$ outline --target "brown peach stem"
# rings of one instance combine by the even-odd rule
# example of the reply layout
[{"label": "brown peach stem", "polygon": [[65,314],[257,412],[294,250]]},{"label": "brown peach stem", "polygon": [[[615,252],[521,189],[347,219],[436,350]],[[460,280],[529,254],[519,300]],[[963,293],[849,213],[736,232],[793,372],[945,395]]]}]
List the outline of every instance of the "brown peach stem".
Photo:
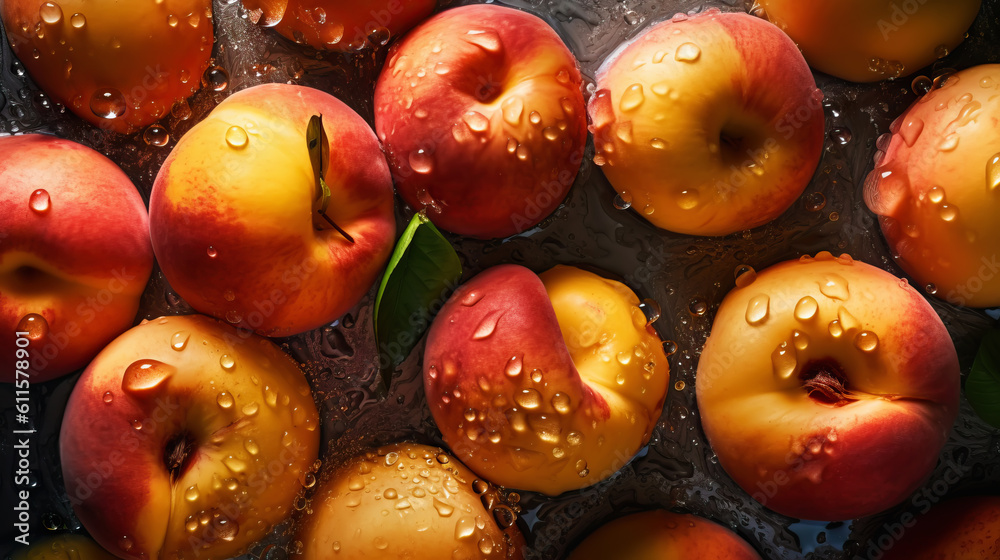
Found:
[{"label": "brown peach stem", "polygon": [[194,443],[187,434],[180,434],[175,436],[167,442],[164,455],[164,462],[170,474],[171,484],[178,478],[185,468],[187,460],[193,450]]},{"label": "brown peach stem", "polygon": [[352,236],[351,236],[324,213],[320,212],[319,214],[337,231],[348,241],[352,244],[356,243]]}]

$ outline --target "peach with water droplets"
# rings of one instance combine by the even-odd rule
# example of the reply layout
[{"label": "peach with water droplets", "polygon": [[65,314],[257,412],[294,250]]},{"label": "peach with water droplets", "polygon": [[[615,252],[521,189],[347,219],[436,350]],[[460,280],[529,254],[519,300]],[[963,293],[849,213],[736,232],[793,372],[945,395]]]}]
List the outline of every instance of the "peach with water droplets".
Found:
[{"label": "peach with water droplets", "polygon": [[338,51],[357,51],[372,47],[379,47],[405,32],[430,15],[436,5],[436,0],[357,0],[350,2],[334,0],[243,0],[243,4],[257,24],[266,27],[272,27],[286,38],[319,49]]},{"label": "peach with water droplets", "polygon": [[308,384],[295,362],[270,341],[201,315],[169,317],[146,321],[117,338],[98,355],[82,375],[69,398],[60,434],[60,453],[67,494],[82,525],[105,548],[123,559],[148,560],[193,557],[215,560],[238,556],[292,513],[293,501],[302,489],[300,482],[316,461],[319,444],[318,415]]},{"label": "peach with water droplets", "polygon": [[459,288],[439,312],[428,334],[423,366],[425,389],[435,421],[452,451],[477,474],[500,485],[553,495],[588,486],[608,477],[627,463],[648,440],[661,411],[669,379],[668,362],[660,339],[642,311],[638,297],[625,285],[573,267],[558,266],[540,275],[518,265],[501,265],[486,270]]},{"label": "peach with water droplets", "polygon": [[335,469],[324,474],[312,499],[310,511],[297,526],[295,540],[302,543],[295,560],[321,560],[333,557],[348,560],[371,558],[402,558],[435,560],[445,558],[459,558],[471,560],[520,560],[525,541],[516,522],[519,505],[482,480],[456,459],[438,448],[414,443],[398,443],[370,450],[348,460]]},{"label": "peach with water droplets", "polygon": [[864,193],[866,204],[878,216],[881,229],[898,263],[922,288],[954,304],[975,307],[1000,306],[1000,222],[995,218],[1000,212],[1000,102],[1000,65],[990,64],[973,67],[939,79],[935,88],[915,102],[893,123],[890,134],[880,139],[874,169],[865,180]]},{"label": "peach with water droplets", "polygon": [[905,500],[931,473],[958,413],[960,371],[955,348],[943,323],[918,290],[889,273],[845,255],[839,257],[825,252],[778,264],[759,272],[753,281],[729,292],[720,306],[698,364],[696,390],[702,425],[722,468],[753,498],[782,515],[814,520],[838,521],[875,514]]},{"label": "peach with water droplets", "polygon": [[[32,135],[0,138],[0,242],[0,345],[10,360],[0,366],[0,382],[15,382],[15,369],[24,373],[20,378],[40,383],[82,368],[104,345],[132,326],[153,265],[153,254],[149,239],[147,213],[141,197],[129,178],[108,158],[80,144],[50,136]],[[20,336],[26,347],[17,347],[16,332],[26,333]]]},{"label": "peach with water droplets", "polygon": [[597,90],[588,103],[596,151],[594,160],[619,194],[643,218],[659,228],[692,235],[724,235],[762,225],[781,215],[800,195],[816,170],[825,137],[822,98],[807,65],[793,43],[776,27],[752,16],[710,10],[692,17],[682,16],[654,25],[610,55],[596,75]]},{"label": "peach with water droplets", "polygon": [[[266,84],[232,94],[179,140],[157,174],[150,199],[150,230],[157,261],[174,290],[197,310],[266,336],[287,336],[326,325],[344,315],[369,289],[392,251],[396,228],[391,173],[373,131],[361,117],[339,99],[311,88],[284,84]],[[312,116],[321,116],[329,146],[323,177],[331,193],[325,213],[320,213],[320,193],[308,147],[307,128]]]},{"label": "peach with water droplets", "polygon": [[604,560],[611,557],[620,560],[761,560],[759,556],[750,544],[728,529],[716,523],[694,515],[673,513],[661,510],[653,510],[624,516],[607,523],[586,537],[569,556],[567,560]]},{"label": "peach with water droplets", "polygon": [[375,89],[375,127],[384,145],[399,193],[412,208],[425,210],[435,225],[458,234],[481,238],[505,237],[530,229],[551,214],[565,198],[581,165],[586,138],[586,116],[581,87],[582,79],[575,59],[556,33],[541,19],[525,12],[493,5],[472,5],[447,10],[427,20],[393,46]]},{"label": "peach with water droplets", "polygon": [[0,15],[13,50],[36,83],[55,101],[62,104],[85,120],[104,129],[125,133],[133,132],[168,115],[175,103],[183,102],[201,87],[201,76],[208,66],[214,41],[211,0],[176,0],[119,2],[115,0],[7,0],[0,4]]},{"label": "peach with water droplets", "polygon": [[798,44],[810,65],[817,70],[854,82],[870,82],[895,78],[911,74],[948,54],[960,44],[979,11],[981,0],[812,0],[805,2],[794,0],[757,0],[754,4],[759,14],[777,25]]}]

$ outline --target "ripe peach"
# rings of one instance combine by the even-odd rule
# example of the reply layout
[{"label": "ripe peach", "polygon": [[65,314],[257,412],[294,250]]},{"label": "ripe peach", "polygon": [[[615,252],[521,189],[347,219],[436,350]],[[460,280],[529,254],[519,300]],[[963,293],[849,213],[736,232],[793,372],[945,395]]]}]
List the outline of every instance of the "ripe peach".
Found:
[{"label": "ripe peach", "polygon": [[1000,557],[1000,496],[968,496],[949,500],[934,507],[926,514],[904,525],[906,531],[885,553],[884,560],[993,560]]},{"label": "ripe peach", "polygon": [[33,541],[29,547],[17,550],[10,556],[10,560],[113,560],[117,558],[99,546],[92,540],[84,535],[67,533],[43,538],[37,542]]},{"label": "ripe peach", "polygon": [[174,103],[186,99],[200,87],[202,74],[208,67],[214,39],[211,0],[163,0],[155,2],[120,2],[116,0],[6,0],[0,4],[0,14],[15,54],[23,63],[31,76],[49,96],[92,124],[122,133],[132,132],[160,119],[169,113]]},{"label": "ripe peach", "polygon": [[282,35],[299,43],[307,43],[313,48],[340,51],[356,51],[362,49],[374,39],[382,44],[405,32],[430,15],[436,4],[436,0],[357,0],[350,2],[331,0],[244,0],[244,5],[261,26],[273,27]]},{"label": "ripe peach", "polygon": [[921,286],[952,303],[977,307],[1000,306],[1000,265],[997,254],[1000,224],[996,217],[1000,211],[1000,133],[995,124],[1000,117],[1000,64],[973,67],[938,81],[940,87],[921,97],[893,123],[891,140],[881,139],[875,156],[876,166],[866,180],[864,193],[867,206],[879,216],[881,228],[899,264]]},{"label": "ripe peach", "polygon": [[595,160],[619,194],[648,221],[660,228],[691,235],[724,235],[762,225],[784,212],[802,192],[816,170],[825,137],[821,96],[807,65],[793,43],[777,27],[745,14],[721,13],[715,9],[690,17],[682,15],[653,26],[612,55],[597,73],[597,90],[589,105],[596,150]]},{"label": "ripe peach", "polygon": [[964,35],[979,11],[981,0],[811,0],[807,2],[792,0],[756,0],[762,15],[780,27],[798,44],[810,65],[820,71],[854,82],[871,82],[910,74],[946,55],[963,41]]},{"label": "ripe peach", "polygon": [[295,540],[302,543],[299,560],[394,558],[437,560],[447,558],[470,560],[521,560],[524,539],[515,523],[516,515],[511,507],[499,501],[488,484],[477,479],[469,469],[438,448],[412,443],[402,443],[382,447],[353,458],[324,478],[312,501],[312,511],[298,527]]},{"label": "ripe peach", "polygon": [[[374,134],[365,121],[340,100],[312,88],[272,83],[234,93],[179,140],[157,175],[150,200],[150,224],[154,251],[170,285],[197,310],[268,336],[288,336],[332,322],[353,306],[370,287],[392,251],[396,229],[391,174]],[[331,149],[324,177],[333,194],[326,214],[352,237],[352,241],[328,225],[315,210],[317,187],[307,145],[306,126],[313,115],[321,115]]]},{"label": "ripe peach", "polygon": [[290,514],[294,497],[302,490],[300,481],[313,466],[319,449],[318,415],[307,382],[293,361],[271,342],[201,315],[163,318],[143,323],[114,340],[94,359],[74,388],[67,405],[59,439],[63,476],[70,501],[83,526],[105,548],[124,559],[147,560],[186,558],[222,559],[237,556]]},{"label": "ripe peach", "polygon": [[772,266],[728,294],[721,304],[698,366],[696,388],[703,429],[724,470],[758,501],[780,514],[807,519],[837,521],[873,514],[897,504],[913,492],[932,471],[958,412],[959,368],[955,348],[941,320],[920,293],[904,281],[871,265],[824,253]]},{"label": "ripe peach", "polygon": [[[11,359],[0,366],[0,382],[15,382],[15,370],[29,372],[32,382],[43,382],[82,368],[104,345],[132,326],[153,265],[146,209],[138,191],[126,175],[111,160],[83,145],[49,136],[35,134],[0,138],[0,326],[0,345]],[[25,332],[29,343],[23,355],[17,355],[15,332]]]},{"label": "ripe peach", "polygon": [[424,358],[424,387],[436,423],[452,451],[479,476],[504,486],[554,494],[591,485],[614,474],[646,443],[662,409],[669,377],[668,364],[660,339],[647,321],[635,294],[624,285],[575,268],[559,266],[538,276],[524,267],[503,264],[487,270],[460,287],[444,306],[429,329]]},{"label": "ripe peach", "polygon": [[759,556],[751,546],[731,531],[711,521],[692,515],[657,510],[628,515],[605,524],[581,542],[567,560],[604,560],[611,558],[622,560],[761,560]]},{"label": "ripe peach", "polygon": [[586,138],[586,115],[581,89],[582,80],[575,59],[558,36],[543,20],[522,11],[490,5],[471,5],[448,10],[429,19],[393,46],[375,90],[375,125],[386,150],[400,196],[414,209],[426,208],[433,223],[449,231],[479,238],[506,237],[533,227],[557,208],[568,192],[579,170]]}]

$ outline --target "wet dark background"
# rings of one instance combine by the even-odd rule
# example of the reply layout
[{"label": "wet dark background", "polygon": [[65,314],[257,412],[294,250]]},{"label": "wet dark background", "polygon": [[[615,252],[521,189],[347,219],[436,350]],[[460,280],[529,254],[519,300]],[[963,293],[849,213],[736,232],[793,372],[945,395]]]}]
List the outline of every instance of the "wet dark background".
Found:
[{"label": "wet dark background", "polygon": [[[565,204],[539,226],[514,238],[484,242],[449,236],[461,256],[467,278],[491,265],[514,261],[540,272],[556,264],[588,264],[624,281],[641,296],[656,301],[662,312],[655,325],[664,340],[674,341],[678,350],[670,357],[671,389],[649,445],[614,477],[590,488],[552,498],[521,492],[519,502],[532,558],[559,559],[594,528],[621,514],[658,507],[702,515],[734,529],[767,559],[822,559],[877,558],[875,544],[904,511],[920,512],[925,502],[949,496],[1000,492],[1000,432],[977,419],[963,395],[961,415],[931,479],[912,499],[878,516],[832,524],[800,521],[777,515],[755,502],[723,473],[700,428],[694,393],[696,363],[719,302],[734,285],[734,271],[745,264],[760,270],[774,263],[823,250],[843,252],[902,276],[860,194],[879,135],[887,132],[891,121],[916,98],[910,86],[913,77],[1000,60],[1000,0],[986,0],[965,42],[946,58],[911,76],[877,84],[855,85],[818,73],[815,78],[823,93],[828,136],[818,171],[802,197],[779,219],[762,227],[721,238],[698,238],[656,230],[630,210],[617,209],[614,191],[591,160],[593,145]],[[324,90],[344,100],[371,123],[373,88],[387,49],[350,55],[323,53],[299,46],[249,22],[236,0],[215,0],[215,64],[224,71],[190,100],[190,118],[183,109],[164,119],[154,137],[171,136],[165,147],[146,143],[142,133],[126,137],[99,131],[52,102],[34,86],[3,40],[0,56],[0,133],[49,132],[92,146],[122,166],[147,200],[157,170],[178,138],[228,94],[259,83],[292,81]],[[323,419],[325,469],[369,446],[403,440],[443,444],[425,402],[419,371],[421,345],[394,374],[388,396],[378,394],[378,360],[371,326],[375,288],[347,315],[331,326],[277,341],[304,365]],[[589,83],[601,62],[619,43],[672,14],[717,7],[725,11],[746,10],[741,1],[573,0],[499,1],[540,15],[560,33],[578,59]],[[32,416],[39,434],[33,440],[32,536],[63,530],[82,530],[65,497],[57,456],[57,436],[63,408],[78,374],[33,387]],[[929,297],[953,336],[966,376],[982,333],[997,324],[985,312],[959,308]],[[13,392],[10,386],[0,386],[0,458],[3,519],[10,519],[14,491],[12,467]],[[144,296],[139,319],[193,312],[155,271]],[[248,551],[246,558],[283,560],[293,548],[290,520]],[[9,552],[14,534],[9,521],[0,525],[0,557]],[[942,483],[949,468],[963,473],[959,484]],[[399,221],[401,227],[412,213],[400,204]]]}]

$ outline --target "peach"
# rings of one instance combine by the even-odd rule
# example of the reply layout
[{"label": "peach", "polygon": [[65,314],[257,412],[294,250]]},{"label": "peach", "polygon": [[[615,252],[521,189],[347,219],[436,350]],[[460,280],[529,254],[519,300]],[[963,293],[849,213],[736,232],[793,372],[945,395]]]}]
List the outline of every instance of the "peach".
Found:
[{"label": "peach", "polygon": [[882,231],[899,264],[920,286],[954,304],[976,307],[1000,306],[1000,263],[997,259],[997,241],[1000,237],[1000,222],[995,218],[1000,210],[1000,131],[997,127],[1000,111],[1000,64],[973,67],[939,80],[938,87],[922,97],[904,112],[891,126],[892,136],[880,139],[875,157],[876,166],[865,181],[864,194],[868,207],[878,215]]},{"label": "peach", "polygon": [[646,443],[661,412],[669,378],[668,364],[660,339],[647,320],[634,293],[624,285],[575,268],[559,266],[538,276],[524,267],[503,264],[484,271],[458,289],[439,312],[428,333],[423,366],[425,390],[435,422],[455,455],[480,476],[501,485],[553,495],[591,485],[614,474]]},{"label": "peach", "polygon": [[813,0],[806,2],[791,0],[757,0],[760,14],[779,26],[798,44],[810,65],[817,70],[854,82],[869,82],[900,77],[912,73],[946,55],[963,41],[964,35],[979,11],[981,0]]},{"label": "peach", "polygon": [[165,0],[154,2],[121,2],[114,0],[6,0],[0,4],[0,15],[15,55],[21,60],[34,80],[53,100],[66,106],[83,119],[102,128],[124,133],[133,132],[169,114],[174,103],[184,100],[200,88],[202,75],[208,67],[214,39],[211,0]]},{"label": "peach", "polygon": [[583,540],[569,556],[567,560],[604,560],[610,558],[621,560],[761,560],[759,556],[751,546],[731,531],[711,521],[692,515],[657,510],[627,515],[605,524]]},{"label": "peach", "polygon": [[295,558],[302,560],[392,558],[437,560],[445,558],[468,560],[521,560],[524,538],[515,524],[516,514],[510,506],[502,502],[489,484],[477,479],[469,469],[439,448],[410,443],[400,443],[371,450],[351,459],[324,477],[312,500],[311,513],[298,525],[295,541],[302,542],[301,551]]},{"label": "peach", "polygon": [[810,180],[818,164],[824,140],[822,97],[805,62],[793,43],[777,27],[745,14],[722,13],[714,9],[689,17],[682,14],[649,28],[606,60],[597,75],[597,90],[589,105],[596,150],[594,159],[623,200],[656,227],[684,234],[718,236],[759,226],[776,218],[796,200]]},{"label": "peach", "polygon": [[933,469],[958,412],[959,368],[955,348],[943,323],[920,293],[906,282],[870,265],[824,252],[775,265],[759,273],[752,282],[745,278],[722,302],[698,364],[696,390],[702,425],[721,466],[742,488],[767,507],[783,515],[813,520],[839,521],[874,514],[899,503],[916,490]]},{"label": "peach", "polygon": [[573,56],[550,26],[532,14],[493,5],[473,5],[447,10],[426,21],[393,46],[375,90],[375,123],[379,138],[383,141],[399,194],[413,209],[425,209],[434,224],[453,233],[481,238],[506,237],[532,228],[556,209],[568,193],[581,164],[586,138],[586,115],[581,89],[582,79]]},{"label": "peach", "polygon": [[370,44],[373,39],[380,45],[405,32],[430,15],[436,4],[436,0],[357,0],[350,2],[331,0],[244,0],[243,4],[260,25],[273,28],[283,36],[299,43],[305,43],[314,48],[339,51],[357,51]]},{"label": "peach", "polygon": [[89,533],[104,547],[122,559],[151,560],[195,557],[214,560],[238,555],[291,513],[293,501],[302,489],[300,481],[313,467],[319,448],[318,416],[308,384],[294,361],[271,342],[203,316],[175,316],[142,323],[110,343],[87,368],[70,395],[61,429],[60,448],[63,477],[74,511]]},{"label": "peach", "polygon": [[[44,135],[0,137],[0,257],[0,342],[6,355],[19,360],[3,363],[0,381],[24,383],[28,374],[32,383],[46,381],[81,368],[110,341],[133,325],[142,295],[152,270],[153,258],[145,206],[135,186],[115,164],[94,150],[73,142]],[[29,347],[16,349],[16,332],[23,332]]]},{"label": "peach", "polygon": [[10,560],[113,560],[117,558],[99,546],[92,540],[84,535],[67,533],[63,533],[55,536],[45,537],[38,541],[32,543],[29,547],[17,550],[10,556]]},{"label": "peach", "polygon": [[[396,231],[390,171],[373,132],[361,117],[338,99],[308,87],[269,83],[232,94],[179,141],[159,171],[150,198],[150,222],[153,247],[164,274],[177,293],[199,311],[268,336],[286,336],[313,329],[339,318],[367,292],[391,253]],[[318,190],[307,145],[307,125],[313,115],[321,115],[330,147],[324,179],[333,194],[325,216],[347,233],[336,231],[316,209]]]},{"label": "peach", "polygon": [[924,515],[901,525],[906,530],[893,545],[886,550],[884,560],[992,560],[1000,557],[1000,496],[969,496],[951,499],[933,507]]}]

